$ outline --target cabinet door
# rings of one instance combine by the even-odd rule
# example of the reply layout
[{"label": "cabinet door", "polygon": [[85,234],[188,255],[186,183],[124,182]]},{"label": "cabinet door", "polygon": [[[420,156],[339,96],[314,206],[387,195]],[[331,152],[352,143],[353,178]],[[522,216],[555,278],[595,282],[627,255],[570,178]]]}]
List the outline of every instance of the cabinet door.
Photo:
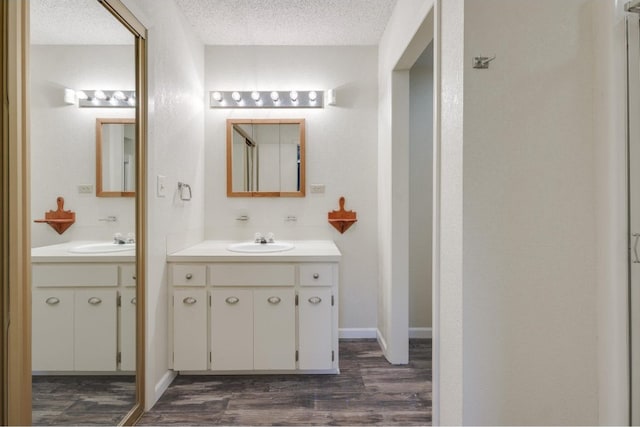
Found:
[{"label": "cabinet door", "polygon": [[268,288],[254,290],[254,369],[258,370],[277,369],[295,369],[295,294],[293,288]]},{"label": "cabinet door", "polygon": [[173,290],[173,342],[174,370],[207,370],[207,306],[206,291],[202,289]]},{"label": "cabinet door", "polygon": [[253,302],[251,290],[225,288],[223,289],[214,289],[211,293],[211,370],[253,370]]},{"label": "cabinet door", "polygon": [[301,288],[299,294],[299,369],[332,369],[332,321],[331,288]]},{"label": "cabinet door", "polygon": [[100,289],[75,290],[75,308],[74,331],[75,336],[74,357],[74,366],[76,371],[116,371],[117,345],[117,293],[115,289],[110,290]]},{"label": "cabinet door", "polygon": [[120,370],[125,371],[134,371],[136,367],[135,365],[136,343],[136,289],[126,289],[121,292],[120,321],[120,351],[121,355]]},{"label": "cabinet door", "polygon": [[73,331],[74,305],[73,290],[67,289],[63,290],[53,289],[39,290],[32,291],[32,367],[34,371],[68,371],[73,370],[73,355],[74,342]]}]

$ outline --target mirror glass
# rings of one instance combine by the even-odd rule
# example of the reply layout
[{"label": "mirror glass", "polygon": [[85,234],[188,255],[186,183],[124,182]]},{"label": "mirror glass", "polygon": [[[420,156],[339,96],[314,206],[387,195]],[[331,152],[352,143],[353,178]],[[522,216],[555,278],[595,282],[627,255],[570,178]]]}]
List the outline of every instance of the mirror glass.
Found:
[{"label": "mirror glass", "polygon": [[[53,3],[49,0],[30,0],[30,19],[29,80],[31,216],[34,221],[43,218],[51,210],[55,211],[57,198],[64,198],[64,209],[75,213],[75,221],[61,234],[46,223],[31,223],[32,397],[32,421],[34,425],[119,425],[136,405],[137,374],[136,369],[136,312],[142,308],[136,304],[136,270],[138,262],[135,245],[128,245],[129,250],[111,253],[101,248],[111,249],[117,232],[125,239],[136,238],[136,197],[95,198],[101,192],[135,196],[135,189],[134,146],[140,143],[130,136],[135,127],[135,108],[82,108],[65,98],[65,90],[134,90],[136,86],[136,50],[134,35],[98,1],[68,0]],[[106,120],[96,135],[96,123],[103,117],[118,118]],[[85,247],[94,248],[93,252],[72,252]],[[97,134],[103,149],[96,151]],[[104,173],[97,174],[95,164],[100,164]]]},{"label": "mirror glass", "polygon": [[227,195],[231,197],[303,197],[305,193],[305,119],[228,119],[227,124]]},{"label": "mirror glass", "polygon": [[133,197],[135,193],[135,119],[113,119],[97,118],[96,123],[96,197]]}]

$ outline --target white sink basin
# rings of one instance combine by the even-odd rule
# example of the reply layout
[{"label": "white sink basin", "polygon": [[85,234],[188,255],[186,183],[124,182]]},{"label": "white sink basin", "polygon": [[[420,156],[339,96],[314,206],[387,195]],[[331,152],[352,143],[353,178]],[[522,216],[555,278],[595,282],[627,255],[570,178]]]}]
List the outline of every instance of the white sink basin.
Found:
[{"label": "white sink basin", "polygon": [[102,242],[98,243],[93,243],[80,245],[69,249],[69,252],[74,253],[88,253],[92,254],[99,253],[108,253],[135,250],[135,243],[118,244],[111,242]]},{"label": "white sink basin", "polygon": [[264,244],[252,242],[244,242],[242,243],[238,243],[232,244],[227,247],[228,250],[233,252],[248,253],[261,253],[280,252],[290,250],[294,248],[294,244],[283,242],[266,243]]}]

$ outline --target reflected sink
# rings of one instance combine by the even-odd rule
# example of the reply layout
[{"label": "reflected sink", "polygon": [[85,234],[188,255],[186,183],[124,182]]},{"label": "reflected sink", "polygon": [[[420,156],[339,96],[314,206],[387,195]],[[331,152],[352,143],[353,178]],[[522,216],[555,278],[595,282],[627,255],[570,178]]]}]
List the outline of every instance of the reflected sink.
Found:
[{"label": "reflected sink", "polygon": [[99,243],[95,243],[79,245],[69,249],[69,252],[74,253],[80,253],[91,254],[104,253],[119,252],[124,251],[135,250],[135,243],[118,244],[111,242],[101,242]]},{"label": "reflected sink", "polygon": [[294,244],[283,242],[266,243],[264,244],[252,242],[244,242],[242,243],[238,243],[232,244],[227,247],[228,250],[233,252],[248,253],[261,253],[280,252],[290,250],[294,248]]}]

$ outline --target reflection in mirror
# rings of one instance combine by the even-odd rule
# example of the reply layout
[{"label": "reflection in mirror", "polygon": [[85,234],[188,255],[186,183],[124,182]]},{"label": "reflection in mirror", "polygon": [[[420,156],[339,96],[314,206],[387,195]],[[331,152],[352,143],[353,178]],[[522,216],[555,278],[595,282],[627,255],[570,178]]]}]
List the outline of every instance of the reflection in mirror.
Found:
[{"label": "reflection in mirror", "polygon": [[133,197],[135,193],[135,119],[111,119],[97,118],[96,123],[96,197]]},{"label": "reflection in mirror", "polygon": [[228,119],[227,124],[227,196],[232,197],[303,197],[305,193],[305,119]]},{"label": "reflection in mirror", "polygon": [[[31,26],[29,67],[30,83],[30,156],[31,209],[34,220],[49,209],[59,195],[65,198],[65,208],[76,212],[77,222],[60,236],[47,225],[33,224],[31,229],[32,311],[32,421],[34,425],[118,425],[136,406],[136,300],[138,288],[136,250],[112,253],[74,254],[71,249],[87,241],[112,242],[115,233],[136,236],[136,197],[102,199],[93,197],[93,192],[114,192],[134,196],[136,187],[134,162],[141,161],[133,156],[132,146],[141,143],[134,138],[125,143],[125,139],[136,126],[132,120],[119,119],[102,134],[102,144],[110,155],[96,153],[96,120],[100,117],[135,117],[135,108],[85,108],[63,103],[64,88],[80,89],[85,87],[136,89],[136,49],[134,35],[97,1],[73,0],[52,3],[48,0],[30,0]],[[96,157],[100,159],[106,180],[96,180]],[[131,156],[128,171],[122,167],[127,156]]]}]

